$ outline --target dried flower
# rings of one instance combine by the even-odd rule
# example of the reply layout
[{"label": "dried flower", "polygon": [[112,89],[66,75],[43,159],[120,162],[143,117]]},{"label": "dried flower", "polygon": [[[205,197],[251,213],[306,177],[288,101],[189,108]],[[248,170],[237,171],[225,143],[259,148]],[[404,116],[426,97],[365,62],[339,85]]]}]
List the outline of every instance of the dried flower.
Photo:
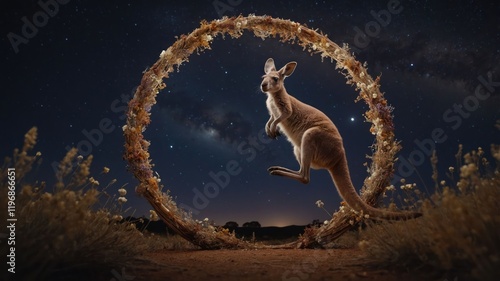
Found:
[{"label": "dried flower", "polygon": [[315,204],[316,204],[318,208],[323,208],[324,207],[324,203],[320,200],[317,200]]},{"label": "dried flower", "polygon": [[118,189],[118,192],[121,197],[125,196],[127,193],[126,188],[125,190],[122,186],[122,188]]},{"label": "dried flower", "polygon": [[110,170],[108,167],[104,167],[102,173],[107,174]]},{"label": "dried flower", "polygon": [[127,202],[127,199],[124,197],[119,197],[118,200],[119,203],[122,204]]},{"label": "dried flower", "polygon": [[120,221],[124,219],[123,218],[121,215],[114,215],[112,218],[112,220],[116,221]]},{"label": "dried flower", "polygon": [[99,185],[99,182],[92,177],[90,177],[89,180],[92,185]]},{"label": "dried flower", "polygon": [[406,185],[402,185],[401,188],[403,190],[410,190],[414,188],[415,186],[416,188],[416,184],[404,184]]},{"label": "dried flower", "polygon": [[157,214],[154,210],[150,210],[150,220],[153,221],[158,221],[159,219],[158,215]]}]

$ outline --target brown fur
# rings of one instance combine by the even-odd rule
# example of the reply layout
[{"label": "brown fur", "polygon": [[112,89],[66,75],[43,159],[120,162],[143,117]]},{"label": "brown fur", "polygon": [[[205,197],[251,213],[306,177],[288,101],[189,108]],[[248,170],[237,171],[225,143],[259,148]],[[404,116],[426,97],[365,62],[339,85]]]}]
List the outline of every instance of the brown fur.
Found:
[{"label": "brown fur", "polygon": [[290,62],[280,69],[276,70],[274,62],[270,57],[265,63],[263,80],[261,84],[261,90],[268,95],[266,103],[270,116],[269,120],[266,125],[266,133],[271,138],[275,138],[282,132],[292,144],[295,156],[300,166],[299,172],[278,166],[273,166],[268,169],[271,175],[285,176],[299,181],[306,184],[310,181],[310,168],[317,169],[327,169],[330,173],[340,195],[350,207],[357,211],[361,211],[373,218],[396,219],[405,219],[419,217],[421,213],[409,212],[394,212],[375,208],[365,203],[357,193],[351,181],[347,160],[340,133],[332,121],[321,111],[300,101],[287,93],[284,84],[284,79],[292,74],[297,64],[296,62]]}]

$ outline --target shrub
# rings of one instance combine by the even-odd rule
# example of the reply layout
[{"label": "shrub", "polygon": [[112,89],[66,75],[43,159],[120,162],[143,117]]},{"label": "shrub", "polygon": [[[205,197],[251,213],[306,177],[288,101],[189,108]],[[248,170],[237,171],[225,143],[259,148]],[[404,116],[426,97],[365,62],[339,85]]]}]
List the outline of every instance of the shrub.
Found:
[{"label": "shrub", "polygon": [[[120,223],[121,217],[117,208],[99,208],[99,199],[108,193],[97,190],[99,182],[90,176],[91,156],[85,158],[78,156],[76,149],[70,150],[60,164],[56,175],[57,181],[52,192],[48,192],[44,182],[28,183],[24,180],[34,164],[40,159],[41,153],[30,154],[36,143],[37,131],[35,127],[26,134],[23,148],[14,150],[13,158],[6,158],[0,170],[0,191],[2,195],[0,201],[1,206],[7,206],[7,196],[2,196],[8,192],[7,169],[14,166],[16,174],[16,198],[15,202],[16,234],[15,241],[16,277],[26,280],[66,279],[78,272],[79,274],[93,272],[97,275],[104,274],[107,281],[114,276],[109,271],[113,268],[121,269],[132,258],[148,249],[147,239],[129,222]],[[7,221],[7,212],[1,211],[0,216],[1,221]],[[0,243],[2,253],[7,252],[8,243]],[[117,180],[113,180],[104,190]],[[2,274],[11,274],[4,270]],[[110,171],[105,167],[104,172]]]},{"label": "shrub", "polygon": [[[422,207],[423,217],[418,219],[404,222],[385,222],[371,225],[364,233],[360,246],[374,262],[380,265],[410,268],[420,268],[424,267],[432,270],[435,274],[445,275],[449,280],[458,279],[498,280],[500,273],[500,171],[498,167],[500,160],[500,146],[492,145],[492,153],[497,163],[497,169],[491,169],[482,149],[466,154],[463,158],[464,164],[459,163],[459,178],[457,184],[448,184],[444,181],[440,181],[438,191],[430,198],[425,201]],[[453,182],[454,167],[450,167],[449,177]],[[433,175],[437,184],[437,172]],[[457,158],[461,159],[460,151]]]}]

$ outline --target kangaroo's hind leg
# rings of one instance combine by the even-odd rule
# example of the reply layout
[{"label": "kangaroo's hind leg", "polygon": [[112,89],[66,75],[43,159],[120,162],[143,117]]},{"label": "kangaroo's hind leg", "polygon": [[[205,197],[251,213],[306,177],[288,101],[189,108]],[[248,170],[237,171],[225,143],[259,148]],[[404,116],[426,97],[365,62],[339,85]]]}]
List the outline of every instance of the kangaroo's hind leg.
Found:
[{"label": "kangaroo's hind leg", "polygon": [[268,169],[271,175],[275,175],[288,177],[299,181],[305,184],[310,181],[310,171],[311,165],[314,155],[316,148],[314,144],[311,140],[315,133],[318,128],[312,128],[307,130],[304,134],[302,138],[302,145],[298,151],[296,147],[294,149],[295,154],[300,165],[299,171],[295,171],[290,169],[278,166],[273,166]]}]

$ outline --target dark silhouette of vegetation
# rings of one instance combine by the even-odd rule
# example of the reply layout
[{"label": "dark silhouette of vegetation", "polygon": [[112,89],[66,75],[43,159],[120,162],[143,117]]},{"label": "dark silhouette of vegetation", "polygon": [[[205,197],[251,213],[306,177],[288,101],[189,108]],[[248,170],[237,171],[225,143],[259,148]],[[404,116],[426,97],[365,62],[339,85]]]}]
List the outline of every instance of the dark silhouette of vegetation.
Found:
[{"label": "dark silhouette of vegetation", "polygon": [[248,228],[260,228],[261,226],[261,224],[257,221],[252,221],[250,222],[245,222],[243,225],[243,227]]}]

